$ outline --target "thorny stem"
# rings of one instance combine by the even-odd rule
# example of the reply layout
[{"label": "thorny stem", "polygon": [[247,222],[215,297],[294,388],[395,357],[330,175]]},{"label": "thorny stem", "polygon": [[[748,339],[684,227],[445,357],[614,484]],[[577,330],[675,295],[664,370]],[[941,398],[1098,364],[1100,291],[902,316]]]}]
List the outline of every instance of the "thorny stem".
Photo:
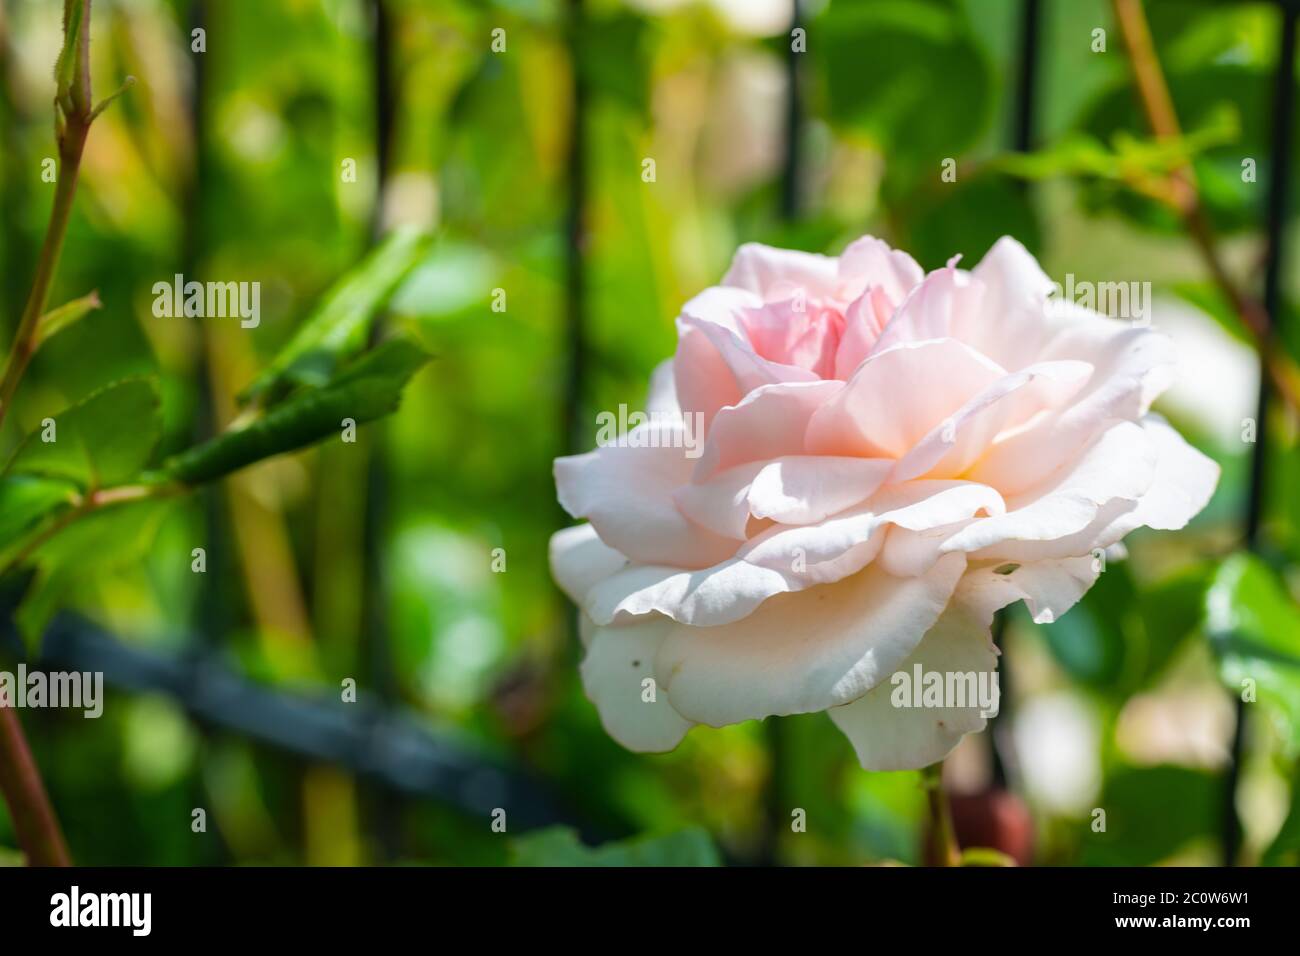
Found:
[{"label": "thorny stem", "polygon": [[960,850],[957,840],[946,793],[943,788],[942,777],[942,761],[925,767],[922,771],[922,782],[927,794],[931,838],[940,866],[956,867],[960,865]]},{"label": "thorny stem", "polygon": [[8,412],[19,383],[35,351],[39,320],[45,309],[52,280],[58,264],[74,200],[80,162],[89,126],[74,115],[66,123],[59,145],[60,165],[53,206],[39,258],[32,288],[20,319],[13,346],[0,381],[0,425]]},{"label": "thorny stem", "polygon": [[[1300,414],[1300,374],[1293,363],[1274,347],[1274,330],[1265,306],[1231,277],[1220,255],[1214,233],[1202,206],[1190,162],[1185,162],[1172,173],[1166,200],[1182,218],[1215,283],[1237,313],[1255,341],[1265,371],[1294,414]],[[1112,0],[1113,9],[1132,65],[1137,93],[1148,122],[1157,139],[1178,139],[1181,135],[1181,129],[1164,74],[1156,54],[1141,0]]]}]

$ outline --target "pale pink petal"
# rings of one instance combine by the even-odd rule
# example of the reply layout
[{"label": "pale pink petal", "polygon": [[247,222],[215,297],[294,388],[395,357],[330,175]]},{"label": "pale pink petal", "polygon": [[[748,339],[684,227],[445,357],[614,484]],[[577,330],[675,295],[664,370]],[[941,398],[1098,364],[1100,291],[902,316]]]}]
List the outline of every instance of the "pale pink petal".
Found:
[{"label": "pale pink petal", "polygon": [[775,248],[756,243],[746,243],[739,248],[728,271],[722,281],[722,285],[744,289],[768,301],[791,298],[796,291],[802,291],[807,298],[829,296],[834,293],[837,282],[837,264],[835,258],[798,251]]},{"label": "pale pink petal", "polygon": [[736,404],[753,389],[765,384],[816,380],[818,375],[805,369],[772,362],[757,354],[748,339],[743,320],[745,311],[762,307],[762,301],[757,295],[738,288],[713,287],[686,303],[677,322],[679,340],[674,359],[674,377],[680,406],[684,411],[703,413],[707,425],[720,407]]},{"label": "pale pink petal", "polygon": [[751,517],[749,501],[749,493],[756,475],[768,465],[763,460],[737,465],[719,472],[703,482],[686,484],[673,492],[673,498],[679,510],[690,519],[716,533],[740,542],[746,539]]},{"label": "pale pink petal", "polygon": [[873,354],[844,386],[812,414],[807,433],[807,453],[821,455],[875,457],[900,457],[974,395],[994,383],[1005,374],[1001,368],[957,340],[910,341],[895,348]]},{"label": "pale pink petal", "polygon": [[858,295],[864,288],[878,289],[895,308],[924,277],[924,272],[911,256],[900,250],[893,250],[883,241],[871,236],[863,236],[850,244],[838,259],[838,273],[840,281],[857,287]]},{"label": "pale pink petal", "polygon": [[1086,361],[1094,366],[1093,376],[1081,391],[1057,412],[999,441],[971,469],[969,477],[995,486],[1012,496],[1040,483],[1116,420],[1134,421],[1146,412],[1152,399],[1166,381],[1174,357],[1170,340],[1148,329],[1130,326],[1093,316],[1074,322],[1060,332],[1042,357],[1044,361],[1067,359]]},{"label": "pale pink petal", "polygon": [[782,524],[795,525],[812,524],[865,500],[875,492],[895,464],[886,459],[845,458],[804,456],[779,458],[766,464],[755,476],[748,495],[749,511],[755,518],[770,518]]},{"label": "pale pink petal", "polygon": [[706,528],[740,541],[746,540],[751,530],[751,519],[770,519],[783,524],[812,524],[865,500],[878,488],[893,467],[893,461],[878,459],[784,456],[768,461],[749,462],[721,471],[705,481],[684,486],[674,493],[674,499],[682,513]]},{"label": "pale pink petal", "polygon": [[1092,373],[1092,366],[1085,362],[1063,360],[1035,364],[1000,378],[971,398],[917,443],[897,464],[892,480],[905,481],[919,477],[948,478],[961,475],[977,462],[998,436],[1008,430],[1023,425],[1042,413],[1060,408],[1079,391]]},{"label": "pale pink petal", "polygon": [[980,337],[975,333],[986,319],[980,311],[985,292],[983,283],[973,278],[971,274],[952,265],[930,273],[914,287],[897,309],[873,348],[873,355],[902,345],[939,339],[954,339],[964,342],[976,352]]},{"label": "pale pink petal", "polygon": [[741,464],[805,453],[805,437],[811,416],[837,391],[844,387],[843,383],[818,381],[770,385],[754,389],[738,404],[719,411],[708,431],[703,451],[694,470],[694,481],[705,482],[717,473]]},{"label": "pale pink petal", "polygon": [[588,518],[603,542],[637,562],[668,564],[681,568],[705,567],[729,557],[736,544],[699,526],[680,513],[672,499],[673,491],[688,481],[695,464],[684,447],[685,437],[680,424],[653,422],[635,428],[616,445],[605,446],[586,454],[556,459],[555,477],[560,504],[575,518]]}]

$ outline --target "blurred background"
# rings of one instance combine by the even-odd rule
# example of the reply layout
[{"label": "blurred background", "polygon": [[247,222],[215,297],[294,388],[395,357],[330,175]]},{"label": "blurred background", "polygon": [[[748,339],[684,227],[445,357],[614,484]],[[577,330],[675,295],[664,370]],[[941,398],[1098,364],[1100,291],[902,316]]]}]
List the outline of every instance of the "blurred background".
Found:
[{"label": "blurred background", "polygon": [[[567,522],[555,502],[551,460],[594,445],[597,410],[641,406],[649,370],[672,352],[679,305],[721,277],[737,244],[751,240],[832,253],[869,231],[935,268],[959,252],[969,267],[1004,233],[1024,241],[1054,279],[1153,283],[1154,321],[1176,340],[1182,378],[1156,407],[1224,470],[1212,505],[1184,532],[1135,536],[1081,605],[1054,625],[1035,626],[1018,606],[1004,620],[1004,707],[993,731],[967,739],[947,764],[959,828],[969,841],[1047,865],[1292,863],[1300,852],[1300,610],[1300,466],[1294,418],[1279,405],[1251,441],[1260,373],[1255,344],[1180,219],[1139,187],[1190,157],[1225,268],[1256,296],[1277,278],[1277,351],[1300,357],[1298,243],[1267,241],[1293,232],[1294,218],[1269,219],[1293,166],[1279,177],[1274,103],[1284,13],[1281,3],[1153,0],[1145,5],[1186,137],[1171,150],[1153,147],[1111,4],[1094,0],[584,0],[95,0],[93,63],[98,91],[138,81],[94,126],[53,303],[97,291],[105,306],[43,349],[0,436],[4,454],[46,414],[128,374],[156,373],[164,384],[164,454],[183,448],[234,418],[233,395],[256,375],[317,301],[390,229],[412,224],[434,235],[430,250],[388,302],[385,324],[413,329],[433,355],[393,417],[363,429],[357,446],[335,444],[258,465],[195,496],[162,504],[68,567],[42,666],[103,670],[111,689],[100,720],[63,710],[20,714],[76,859],[81,864],[499,864],[577,860],[819,864],[921,862],[925,798],[916,773],[865,773],[825,713],[694,732],[671,755],[631,755],[607,737],[578,683],[573,611],[549,579],[547,537]],[[52,154],[52,67],[60,45],[59,3],[3,0],[0,43],[0,341],[9,341],[27,293],[52,194],[38,172]],[[262,281],[262,324],[153,318],[151,286],[175,275]],[[1254,458],[1263,444],[1258,532],[1248,535]],[[13,670],[25,651],[13,635],[0,646],[0,669]],[[1258,678],[1258,699],[1237,716],[1241,675]],[[791,832],[790,808],[806,810],[807,832]],[[191,548],[202,545],[208,571],[191,573]],[[339,703],[344,680],[356,680],[358,703]],[[16,845],[0,806],[0,848]],[[507,810],[507,833],[492,831],[493,808]],[[1216,597],[1240,613],[1206,617]]]}]

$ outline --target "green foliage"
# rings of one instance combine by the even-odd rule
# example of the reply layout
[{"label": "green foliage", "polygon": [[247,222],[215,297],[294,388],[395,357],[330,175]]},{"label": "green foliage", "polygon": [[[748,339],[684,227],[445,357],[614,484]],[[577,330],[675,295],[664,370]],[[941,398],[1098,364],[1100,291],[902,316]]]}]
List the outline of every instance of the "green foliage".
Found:
[{"label": "green foliage", "polygon": [[364,348],[375,316],[405,277],[428,251],[428,237],[416,230],[398,230],[392,234],[357,267],[344,275],[326,294],[319,304],[299,326],[296,335],[247,389],[240,396],[244,402],[263,396],[271,403],[294,386],[322,386],[329,382],[341,365]]},{"label": "green foliage", "polygon": [[919,178],[938,178],[940,159],[960,156],[977,142],[991,119],[993,72],[957,6],[938,0],[915,1],[881,0],[862,4],[831,3],[810,30],[816,38],[818,55],[814,58],[825,84],[828,117],[833,123],[875,139],[887,158],[888,176],[908,185]]},{"label": "green foliage", "polygon": [[62,506],[71,504],[76,494],[76,485],[60,479],[19,474],[0,477],[0,555],[26,532],[40,520]]},{"label": "green foliage", "polygon": [[1158,863],[1184,849],[1193,841],[1210,837],[1219,831],[1224,790],[1221,777],[1215,774],[1180,766],[1165,765],[1152,767],[1119,767],[1111,770],[1097,806],[1105,811],[1105,831],[1092,830],[1090,820],[1083,840],[1082,860],[1087,866],[1146,866]]},{"label": "green foliage", "polygon": [[1120,700],[1150,685],[1160,676],[1184,640],[1195,631],[1200,621],[1203,594],[1208,584],[1208,569],[1196,565],[1139,588],[1125,562],[1110,562],[1081,603],[1055,622],[1038,628],[1055,660],[1075,682]]},{"label": "green foliage", "polygon": [[719,856],[707,832],[697,827],[657,837],[644,837],[616,843],[608,843],[595,848],[584,846],[571,828],[553,827],[515,839],[512,844],[511,866],[525,867],[709,867],[721,865]]},{"label": "green foliage", "polygon": [[65,479],[84,489],[98,489],[126,482],[138,475],[148,461],[157,443],[161,430],[159,399],[155,384],[150,380],[136,379],[119,383],[99,391],[55,416],[53,440],[47,440],[43,428],[28,435],[5,467],[5,475],[26,474]]},{"label": "green foliage", "polygon": [[31,655],[36,656],[40,640],[53,615],[70,594],[82,590],[119,568],[140,561],[150,550],[156,533],[170,505],[167,501],[143,500],[108,506],[90,513],[42,543],[28,558],[28,563],[36,568],[36,574],[27,587],[14,617],[19,631]]},{"label": "green foliage", "polygon": [[189,484],[212,481],[262,459],[297,450],[339,433],[348,418],[357,426],[395,411],[406,383],[428,359],[427,354],[409,338],[396,338],[355,360],[324,386],[302,390],[271,407],[262,417],[169,459],[162,470],[170,478]]},{"label": "green foliage", "polygon": [[1300,610],[1262,560],[1241,552],[1222,562],[1205,597],[1205,627],[1218,662],[1221,680],[1234,694],[1247,695],[1253,691],[1280,719],[1280,727],[1294,753],[1300,751]]}]

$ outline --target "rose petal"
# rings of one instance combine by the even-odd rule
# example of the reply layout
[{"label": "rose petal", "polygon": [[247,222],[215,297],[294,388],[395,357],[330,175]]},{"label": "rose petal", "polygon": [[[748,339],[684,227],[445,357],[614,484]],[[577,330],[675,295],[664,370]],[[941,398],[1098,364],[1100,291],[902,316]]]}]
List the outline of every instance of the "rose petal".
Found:
[{"label": "rose petal", "polygon": [[580,604],[592,586],[625,567],[629,562],[624,555],[604,544],[590,523],[562,529],[551,536],[549,547],[550,566],[557,584],[574,603]]},{"label": "rose petal", "polygon": [[720,410],[708,430],[703,450],[694,469],[694,481],[705,482],[717,473],[744,463],[763,461],[787,455],[799,455],[805,453],[805,437],[811,416],[843,387],[841,382],[818,382],[775,384],[756,388],[737,404]]},{"label": "rose petal", "polygon": [[655,666],[660,688],[667,691],[675,709],[689,719],[716,726],[774,715],[813,712],[858,699],[908,656],[943,610],[964,568],[964,559],[953,554],[940,560],[924,578],[896,579],[872,567],[839,582],[800,593],[773,597],[740,624],[704,628],[675,625],[660,647]]},{"label": "rose petal", "polygon": [[949,339],[906,343],[890,350],[875,352],[839,391],[812,413],[807,432],[807,453],[819,455],[875,457],[900,457],[974,395],[996,382],[1004,373],[1001,368],[958,341]]},{"label": "rose petal", "polygon": [[[832,708],[827,712],[838,727],[848,737],[863,769],[883,771],[918,769],[938,762],[947,756],[965,734],[981,731],[996,708],[984,712],[980,701],[979,679],[983,675],[990,699],[996,699],[997,652],[989,638],[989,625],[957,601],[953,601],[904,662],[862,697],[846,705]],[[946,686],[948,674],[974,674],[975,680],[961,685],[963,694],[974,690],[974,706],[902,707],[894,704],[916,699],[910,694],[918,665],[923,676],[931,672],[943,675]],[[908,682],[894,678],[894,674],[907,675]]]},{"label": "rose petal", "polygon": [[738,249],[728,270],[722,281],[722,285],[744,289],[768,301],[790,298],[795,291],[802,291],[807,298],[833,295],[837,282],[837,264],[834,258],[800,251],[781,249],[755,243],[745,243]]},{"label": "rose petal", "polygon": [[1100,508],[1113,499],[1138,500],[1150,487],[1155,473],[1156,457],[1154,448],[1141,427],[1131,422],[1120,422],[1109,429],[1080,455],[1074,464],[1039,489],[1007,500],[1007,512],[972,522],[945,543],[944,551],[976,552],[1007,541],[1051,541],[1079,532],[1097,517]]},{"label": "rose petal", "polygon": [[653,680],[653,662],[672,623],[661,618],[650,618],[626,627],[595,627],[581,668],[581,675],[587,695],[597,707],[603,726],[610,735],[625,747],[637,752],[664,752],[674,748],[693,724],[673,709],[666,693],[651,684],[648,690],[642,681]]},{"label": "rose petal", "polygon": [[635,428],[616,445],[605,446],[586,454],[556,459],[555,477],[560,504],[575,518],[588,518],[603,542],[638,562],[668,564],[684,568],[708,566],[729,557],[736,544],[692,522],[679,511],[671,498],[674,490],[687,482],[694,467],[681,424],[654,421]]}]

